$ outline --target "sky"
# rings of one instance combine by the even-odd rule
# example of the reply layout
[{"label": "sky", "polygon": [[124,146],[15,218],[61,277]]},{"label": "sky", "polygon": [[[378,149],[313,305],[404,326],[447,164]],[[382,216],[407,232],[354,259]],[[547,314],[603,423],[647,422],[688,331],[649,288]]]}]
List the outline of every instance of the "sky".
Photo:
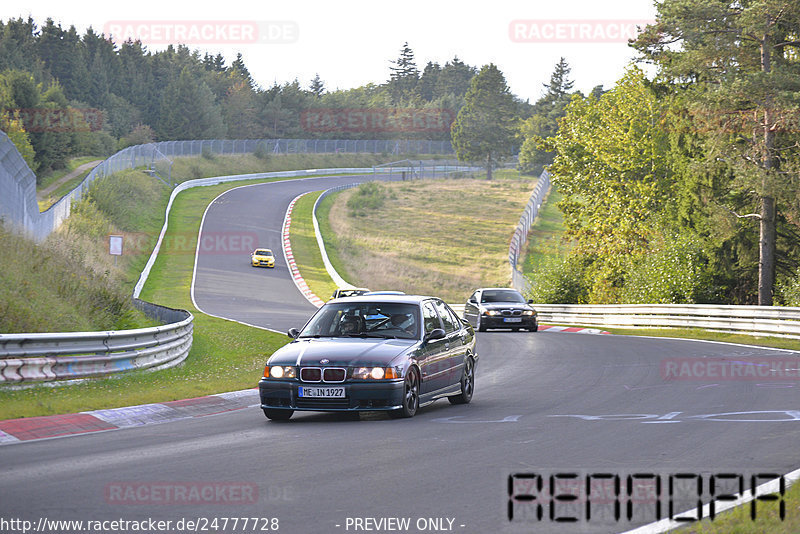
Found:
[{"label": "sky", "polygon": [[317,73],[328,90],[347,89],[370,83],[383,83],[389,78],[391,63],[407,41],[421,71],[429,60],[443,64],[455,56],[473,66],[495,63],[505,76],[512,93],[525,100],[537,101],[559,58],[564,56],[571,67],[575,88],[587,94],[595,85],[613,86],[636,55],[625,40],[637,26],[655,19],[653,0],[622,0],[610,3],[593,0],[491,0],[487,1],[413,0],[390,2],[353,0],[250,1],[234,0],[192,4],[147,0],[131,2],[72,2],[47,0],[5,1],[0,7],[0,19],[32,16],[40,27],[48,16],[66,28],[73,24],[81,34],[90,26],[99,32],[138,36],[152,50],[162,49],[180,33],[189,48],[225,56],[228,65],[240,52],[256,83],[264,88],[296,79],[306,88]]}]

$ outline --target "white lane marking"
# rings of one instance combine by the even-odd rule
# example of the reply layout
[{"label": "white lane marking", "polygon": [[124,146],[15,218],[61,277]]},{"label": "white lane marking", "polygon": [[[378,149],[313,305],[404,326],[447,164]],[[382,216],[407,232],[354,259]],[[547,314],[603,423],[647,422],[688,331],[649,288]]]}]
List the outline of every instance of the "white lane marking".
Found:
[{"label": "white lane marking", "polygon": [[433,419],[432,422],[449,423],[467,423],[471,424],[478,423],[498,423],[517,422],[522,415],[512,415],[506,417],[501,420],[461,420],[464,416],[457,416],[442,418]]}]

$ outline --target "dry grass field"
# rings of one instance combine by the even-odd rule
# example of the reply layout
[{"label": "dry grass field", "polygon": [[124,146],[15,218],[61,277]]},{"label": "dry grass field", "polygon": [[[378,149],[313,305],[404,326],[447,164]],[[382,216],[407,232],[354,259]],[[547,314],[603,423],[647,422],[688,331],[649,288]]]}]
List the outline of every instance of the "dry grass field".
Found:
[{"label": "dry grass field", "polygon": [[520,177],[516,171],[497,172],[494,180],[468,179],[428,180],[380,184],[377,193],[373,190],[370,200],[378,196],[379,207],[368,207],[375,202],[366,202],[354,213],[352,197],[359,195],[359,188],[348,190],[335,196],[329,214],[330,227],[335,235],[331,238],[342,267],[342,276],[352,284],[378,290],[400,290],[410,294],[433,294],[451,302],[463,302],[475,288],[483,286],[509,286],[510,270],[507,259],[511,236],[536,182],[534,177]]}]

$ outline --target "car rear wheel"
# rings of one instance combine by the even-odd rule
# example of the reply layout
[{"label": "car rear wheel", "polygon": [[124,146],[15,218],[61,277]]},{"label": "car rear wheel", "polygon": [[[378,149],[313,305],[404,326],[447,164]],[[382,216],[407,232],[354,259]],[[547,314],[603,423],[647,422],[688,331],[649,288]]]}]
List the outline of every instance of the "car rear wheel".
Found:
[{"label": "car rear wheel", "polygon": [[404,393],[402,405],[400,409],[394,410],[389,414],[395,417],[411,418],[415,415],[419,406],[419,378],[415,369],[411,368],[407,373],[404,383]]},{"label": "car rear wheel", "polygon": [[287,421],[291,418],[293,414],[293,410],[289,410],[273,409],[264,408],[263,411],[266,417],[271,420],[283,421]]},{"label": "car rear wheel", "polygon": [[468,357],[465,362],[461,382],[461,390],[460,394],[453,396],[449,396],[448,399],[451,404],[466,404],[470,402],[474,391],[474,363],[471,357]]}]

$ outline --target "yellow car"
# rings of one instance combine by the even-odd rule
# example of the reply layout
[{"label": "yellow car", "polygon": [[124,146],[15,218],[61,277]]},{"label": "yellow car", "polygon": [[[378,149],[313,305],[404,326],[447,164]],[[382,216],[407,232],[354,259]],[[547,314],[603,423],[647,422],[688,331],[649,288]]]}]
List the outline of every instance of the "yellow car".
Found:
[{"label": "yellow car", "polygon": [[262,267],[274,268],[275,264],[275,259],[271,250],[263,248],[258,248],[260,249],[255,249],[251,256],[251,265],[255,267],[263,266]]}]

